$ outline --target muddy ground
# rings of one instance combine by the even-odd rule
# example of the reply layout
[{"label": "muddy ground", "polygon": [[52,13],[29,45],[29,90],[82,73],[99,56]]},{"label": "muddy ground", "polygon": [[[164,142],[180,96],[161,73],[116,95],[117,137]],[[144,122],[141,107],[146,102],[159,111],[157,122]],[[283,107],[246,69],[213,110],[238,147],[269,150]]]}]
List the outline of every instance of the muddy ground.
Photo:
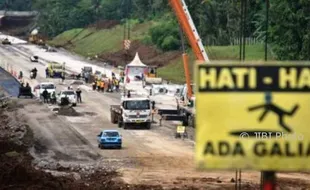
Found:
[{"label": "muddy ground", "polygon": [[[1,150],[0,157],[0,189],[35,189],[42,189],[42,185],[51,189],[127,189],[152,189],[159,188],[172,189],[176,187],[180,189],[218,189],[234,189],[234,171],[217,171],[197,172],[194,168],[193,150],[194,146],[191,142],[179,140],[174,138],[175,129],[170,128],[165,124],[161,127],[154,124],[151,130],[123,130],[112,124],[109,119],[109,111],[110,105],[119,104],[119,94],[99,93],[87,90],[86,86],[81,86],[83,90],[83,103],[73,109],[61,110],[59,114],[53,113],[53,107],[45,105],[38,100],[20,99],[12,105],[1,112],[0,117]],[[124,148],[120,150],[98,150],[96,140],[96,134],[103,129],[119,129],[124,139]],[[310,173],[296,173],[281,173],[277,175],[280,189],[304,190],[310,188]],[[34,65],[21,57],[5,46],[5,48],[0,48],[1,57],[9,62],[15,62],[26,74]],[[259,189],[259,171],[242,171],[242,189]],[[39,70],[37,83],[45,80],[44,66],[36,64],[36,68]],[[59,84],[56,89],[66,89],[67,85]],[[22,173],[22,175],[27,181],[22,179],[18,173]],[[17,171],[13,168],[23,168]]]},{"label": "muddy ground", "polygon": [[[126,184],[121,178],[121,174],[114,170],[98,167],[91,170],[81,167],[79,168],[65,167],[57,163],[54,168],[46,167],[38,162],[34,162],[34,159],[29,152],[33,148],[39,151],[45,148],[36,139],[26,120],[19,114],[18,110],[30,104],[38,104],[30,99],[24,106],[25,100],[21,103],[16,100],[12,100],[7,107],[1,108],[0,113],[0,185],[0,189],[88,189],[101,189],[114,190],[118,189],[133,190],[152,189],[156,190],[163,189],[180,189],[184,190],[205,189],[234,189],[232,185],[215,178],[185,178],[179,177],[173,183],[179,188],[164,188],[159,185],[155,185],[139,184],[141,185]],[[278,180],[278,185],[279,189],[301,189],[303,190],[310,189],[308,184],[302,179],[295,178],[295,179],[283,177]],[[242,183],[242,189],[247,190],[254,190],[259,189],[259,184],[249,183]],[[203,184],[200,188],[191,187],[189,184],[196,184]],[[215,183],[222,184],[222,187],[217,186],[213,186]],[[230,184],[234,183],[233,177]],[[164,160],[159,160],[159,162],[164,162]]]},{"label": "muddy ground", "polygon": [[117,172],[113,171],[107,171],[100,169],[94,169],[93,173],[88,173],[76,171],[72,172],[69,168],[58,166],[56,170],[47,172],[37,166],[34,166],[32,157],[28,152],[31,147],[40,145],[35,143],[33,134],[26,122],[23,118],[18,117],[17,109],[22,107],[24,105],[18,104],[15,100],[6,107],[0,110],[0,172],[0,189],[105,189],[109,190],[118,189],[163,189],[158,186],[136,185],[130,185],[126,184],[121,181]]}]

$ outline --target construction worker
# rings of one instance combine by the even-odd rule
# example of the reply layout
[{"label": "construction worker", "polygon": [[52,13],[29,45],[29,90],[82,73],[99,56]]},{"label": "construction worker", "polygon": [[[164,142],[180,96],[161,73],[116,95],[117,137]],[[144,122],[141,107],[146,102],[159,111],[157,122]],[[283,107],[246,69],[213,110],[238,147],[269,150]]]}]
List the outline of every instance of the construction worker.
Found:
[{"label": "construction worker", "polygon": [[51,102],[52,104],[56,104],[56,92],[54,90],[51,96]]},{"label": "construction worker", "polygon": [[112,80],[108,79],[107,88],[107,92],[112,92],[112,88],[111,81]]},{"label": "construction worker", "polygon": [[61,74],[62,83],[64,83],[65,79],[65,73],[63,71]]},{"label": "construction worker", "polygon": [[47,66],[45,70],[46,76],[47,79],[49,76],[49,71]]},{"label": "construction worker", "polygon": [[18,79],[22,79],[23,77],[23,72],[21,71],[20,70]]},{"label": "construction worker", "polygon": [[48,92],[46,88],[45,89],[42,94],[44,101],[44,103],[48,103]]},{"label": "construction worker", "polygon": [[96,82],[98,81],[94,81],[92,84],[92,87],[95,92],[96,89],[96,85],[97,87]]},{"label": "construction worker", "polygon": [[97,91],[100,91],[101,86],[101,82],[98,78],[97,83]]},{"label": "construction worker", "polygon": [[103,79],[100,84],[100,89],[103,93],[105,88],[105,83]]},{"label": "construction worker", "polygon": [[82,91],[81,91],[79,87],[78,87],[76,91],[77,97],[77,101],[78,103],[82,103],[81,96]]},{"label": "construction worker", "polygon": [[85,83],[88,83],[90,75],[89,72],[86,72],[84,75]]},{"label": "construction worker", "polygon": [[116,92],[119,92],[119,80],[115,79],[115,86]]}]

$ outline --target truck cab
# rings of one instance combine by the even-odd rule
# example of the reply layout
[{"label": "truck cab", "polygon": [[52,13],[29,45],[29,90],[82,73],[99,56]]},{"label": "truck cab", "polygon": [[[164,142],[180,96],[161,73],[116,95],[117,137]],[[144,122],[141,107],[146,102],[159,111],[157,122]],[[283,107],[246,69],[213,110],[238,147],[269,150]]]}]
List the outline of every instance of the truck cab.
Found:
[{"label": "truck cab", "polygon": [[188,98],[187,91],[188,93],[187,87],[185,84],[183,87],[176,96],[177,96],[179,103],[180,104],[182,104],[186,106],[193,107],[194,107],[195,99],[194,95],[195,91],[195,85],[193,84],[191,84],[192,92],[192,96],[190,100]]},{"label": "truck cab", "polygon": [[195,89],[195,85],[193,84],[191,84],[192,90],[192,97],[189,99],[187,94],[188,90],[187,86],[185,84],[183,87],[177,95],[178,105],[178,109],[180,114],[185,116],[186,119],[185,120],[183,123],[183,125],[193,127],[195,127],[195,95],[194,97]]},{"label": "truck cab", "polygon": [[141,127],[145,128],[150,129],[151,125],[152,103],[149,97],[122,97],[120,105],[111,106],[111,119],[112,123],[118,123],[119,127],[124,127],[122,128],[126,129],[130,127]]},{"label": "truck cab", "polygon": [[45,82],[41,83],[34,88],[35,91],[38,97],[42,97],[43,91],[46,89],[48,93],[48,97],[49,96],[54,92],[56,91],[56,85],[54,83],[50,82]]}]

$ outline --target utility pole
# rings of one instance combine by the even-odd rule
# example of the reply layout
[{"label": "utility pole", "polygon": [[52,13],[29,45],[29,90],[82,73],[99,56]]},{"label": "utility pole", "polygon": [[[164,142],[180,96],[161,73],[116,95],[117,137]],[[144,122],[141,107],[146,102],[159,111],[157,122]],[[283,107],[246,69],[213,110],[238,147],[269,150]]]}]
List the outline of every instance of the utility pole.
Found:
[{"label": "utility pole", "polygon": [[243,0],[241,0],[241,4],[240,8],[241,6],[240,13],[240,23],[239,38],[239,48],[240,46],[239,53],[239,58],[241,62],[242,60],[242,53],[243,47],[242,49],[243,39],[243,15],[244,17],[243,13],[244,15],[243,11],[244,9]]},{"label": "utility pole", "polygon": [[267,61],[268,57],[268,36],[269,20],[269,0],[265,0],[266,6],[266,22],[265,20],[266,24],[265,22],[266,26],[266,30],[265,33],[266,31],[265,38],[265,61]]},{"label": "utility pole", "polygon": [[246,23],[247,19],[247,1],[249,0],[245,0],[244,5],[244,11],[243,26],[243,61],[245,61],[245,53],[246,37],[246,25],[247,21]]},{"label": "utility pole", "polygon": [[131,0],[128,0],[127,8],[127,12],[128,16],[127,14],[128,24],[128,40],[130,40],[130,20],[131,16],[130,18],[131,12]]}]

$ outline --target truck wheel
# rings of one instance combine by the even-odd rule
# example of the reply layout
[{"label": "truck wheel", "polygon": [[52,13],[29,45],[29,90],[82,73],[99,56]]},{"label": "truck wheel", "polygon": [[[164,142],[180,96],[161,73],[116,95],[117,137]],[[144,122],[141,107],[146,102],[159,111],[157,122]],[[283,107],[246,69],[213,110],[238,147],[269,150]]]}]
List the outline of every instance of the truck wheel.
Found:
[{"label": "truck wheel", "polygon": [[146,129],[151,129],[151,123],[146,123]]},{"label": "truck wheel", "polygon": [[125,123],[123,123],[123,127],[124,129],[128,129],[128,125]]},{"label": "truck wheel", "polygon": [[118,123],[117,122],[117,118],[116,118],[114,113],[112,111],[111,114],[111,122],[114,124]]},{"label": "truck wheel", "polygon": [[188,121],[189,117],[190,116],[185,116],[183,122],[182,121],[183,126],[188,126],[189,124],[189,119]]},{"label": "truck wheel", "polygon": [[190,127],[194,127],[192,128],[196,127],[194,125],[194,120],[193,116],[188,116],[188,120],[187,118],[188,122],[188,126]]},{"label": "truck wheel", "polygon": [[118,127],[121,128],[123,127],[123,123],[122,122],[118,122]]}]

